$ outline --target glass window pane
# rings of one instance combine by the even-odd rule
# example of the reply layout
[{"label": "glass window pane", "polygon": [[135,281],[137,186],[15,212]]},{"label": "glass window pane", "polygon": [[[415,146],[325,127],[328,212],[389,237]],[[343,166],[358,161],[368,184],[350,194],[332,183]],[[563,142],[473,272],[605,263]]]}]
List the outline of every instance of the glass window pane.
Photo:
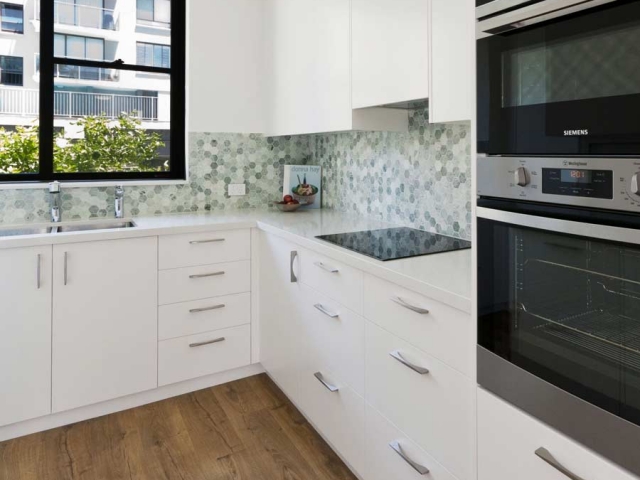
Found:
[{"label": "glass window pane", "polygon": [[85,38],[76,36],[66,36],[66,57],[81,59],[85,59]]},{"label": "glass window pane", "polygon": [[86,58],[93,60],[104,60],[104,41],[100,39],[88,38],[86,40]]},{"label": "glass window pane", "polygon": [[155,0],[154,9],[154,21],[162,23],[170,24],[171,20],[171,4],[170,0]]},{"label": "glass window pane", "polygon": [[137,0],[137,18],[142,20],[153,21],[154,4],[154,0]]},{"label": "glass window pane", "polygon": [[54,55],[59,57],[63,57],[66,56],[66,40],[64,35],[56,34],[54,36]]},{"label": "glass window pane", "polygon": [[23,85],[23,60],[21,57],[5,56],[0,56],[0,84],[4,85],[21,86]]},{"label": "glass window pane", "polygon": [[19,5],[2,4],[1,13],[2,18],[1,25],[2,30],[7,32],[20,33],[24,33],[23,22],[23,7]]}]

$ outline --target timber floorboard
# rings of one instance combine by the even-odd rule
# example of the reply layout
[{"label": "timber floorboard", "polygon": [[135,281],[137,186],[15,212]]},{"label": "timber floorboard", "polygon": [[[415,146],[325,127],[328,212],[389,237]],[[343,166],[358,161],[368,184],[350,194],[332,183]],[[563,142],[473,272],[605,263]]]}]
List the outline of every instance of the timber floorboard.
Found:
[{"label": "timber floorboard", "polygon": [[222,385],[105,416],[0,443],[0,480],[355,480],[357,479],[265,373]]}]

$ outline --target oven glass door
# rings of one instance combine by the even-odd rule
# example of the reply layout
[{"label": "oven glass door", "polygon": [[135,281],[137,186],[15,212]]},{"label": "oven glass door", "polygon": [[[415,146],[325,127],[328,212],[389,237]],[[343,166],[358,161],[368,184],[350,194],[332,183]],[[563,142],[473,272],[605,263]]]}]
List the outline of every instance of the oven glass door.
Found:
[{"label": "oven glass door", "polygon": [[616,1],[608,4],[526,27],[479,39],[477,43],[478,93],[478,152],[487,154],[520,155],[640,155],[640,122],[637,115],[640,110],[640,2]]},{"label": "oven glass door", "polygon": [[[478,224],[478,342],[480,346],[538,377],[586,401],[640,426],[640,245],[591,238],[479,218]],[[636,237],[640,243],[640,231],[634,232]]]}]

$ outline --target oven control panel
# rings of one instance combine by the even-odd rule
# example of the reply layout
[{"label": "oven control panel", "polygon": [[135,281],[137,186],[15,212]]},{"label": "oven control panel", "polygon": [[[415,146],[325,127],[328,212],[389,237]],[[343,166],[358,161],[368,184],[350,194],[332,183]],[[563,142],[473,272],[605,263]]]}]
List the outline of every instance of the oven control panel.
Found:
[{"label": "oven control panel", "polygon": [[506,198],[606,209],[640,212],[640,159],[630,158],[550,158],[498,157],[478,155],[478,196]]}]

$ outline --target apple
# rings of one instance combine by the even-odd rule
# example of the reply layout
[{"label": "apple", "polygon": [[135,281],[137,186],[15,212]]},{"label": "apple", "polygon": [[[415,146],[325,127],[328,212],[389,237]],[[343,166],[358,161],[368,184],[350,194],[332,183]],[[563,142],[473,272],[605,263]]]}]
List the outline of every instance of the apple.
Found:
[{"label": "apple", "polygon": [[294,200],[292,196],[290,195],[285,195],[283,199],[284,202],[287,203],[292,202]]}]

